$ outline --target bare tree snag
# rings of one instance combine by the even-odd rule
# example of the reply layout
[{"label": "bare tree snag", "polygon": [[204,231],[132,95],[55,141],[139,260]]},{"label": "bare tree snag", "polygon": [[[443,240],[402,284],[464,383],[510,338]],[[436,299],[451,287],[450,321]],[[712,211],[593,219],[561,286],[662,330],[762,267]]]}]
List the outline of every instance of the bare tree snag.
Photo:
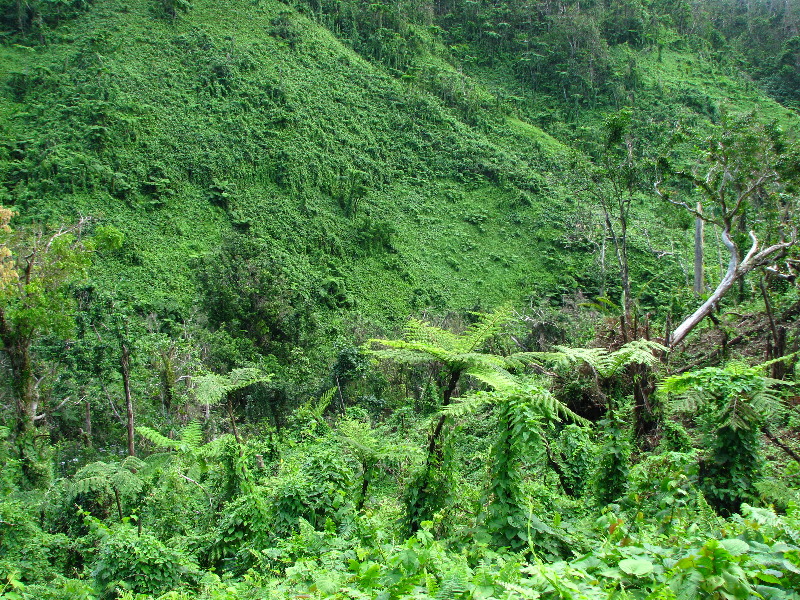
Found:
[{"label": "bare tree snag", "polygon": [[711,313],[715,306],[735,283],[755,268],[765,265],[786,252],[793,244],[795,240],[774,244],[759,251],[759,243],[754,232],[750,231],[751,247],[744,259],[740,261],[738,251],[730,236],[730,227],[725,227],[722,233],[722,240],[730,254],[728,269],[725,275],[709,298],[691,315],[684,320],[672,333],[667,341],[669,347],[674,347],[682,342],[691,331],[707,316]]},{"label": "bare tree snag", "polygon": [[[703,293],[704,287],[704,227],[705,223],[703,219],[696,215],[695,221],[694,256],[694,293],[699,296]],[[696,209],[702,215],[702,203],[698,201]]]},{"label": "bare tree snag", "polygon": [[124,341],[121,345],[120,367],[123,381],[124,392],[126,403],[126,409],[127,447],[129,456],[135,456],[134,435],[135,431],[134,422],[134,414],[132,397],[130,385],[130,353],[127,345]]},{"label": "bare tree snag", "polygon": [[[659,160],[659,177],[655,184],[655,191],[658,196],[683,209],[695,217],[695,269],[694,292],[700,294],[703,290],[703,263],[702,248],[704,223],[713,223],[721,228],[721,239],[729,254],[727,270],[709,297],[689,316],[684,319],[666,339],[667,346],[676,347],[707,315],[713,318],[712,311],[735,284],[743,285],[744,277],[755,269],[763,267],[784,256],[797,240],[797,213],[799,209],[796,195],[789,192],[788,182],[797,178],[797,173],[785,166],[783,157],[786,146],[781,139],[780,131],[757,122],[751,114],[734,118],[725,115],[721,129],[708,141],[706,154],[688,170],[674,170],[665,157]],[[743,249],[738,248],[732,237],[733,232],[743,233],[749,229],[750,247],[742,259]],[[697,201],[682,200],[686,193],[685,186],[675,185],[680,181],[690,183],[699,196]],[[756,226],[763,227],[762,238],[780,241],[762,247],[755,231]]]}]

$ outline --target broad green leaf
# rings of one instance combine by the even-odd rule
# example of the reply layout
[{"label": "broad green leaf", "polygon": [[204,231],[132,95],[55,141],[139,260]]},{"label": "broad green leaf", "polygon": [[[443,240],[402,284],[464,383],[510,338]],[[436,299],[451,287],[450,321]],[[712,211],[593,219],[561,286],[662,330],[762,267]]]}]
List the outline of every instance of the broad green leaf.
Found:
[{"label": "broad green leaf", "polygon": [[654,567],[651,561],[644,559],[623,559],[619,564],[620,569],[627,574],[640,577],[648,574],[652,572]]},{"label": "broad green leaf", "polygon": [[730,554],[734,556],[738,556],[743,554],[750,550],[750,546],[744,541],[736,538],[726,539],[721,541],[720,545],[726,549]]},{"label": "broad green leaf", "polygon": [[768,573],[762,572],[755,575],[759,580],[767,583],[780,584],[780,580],[775,576]]}]

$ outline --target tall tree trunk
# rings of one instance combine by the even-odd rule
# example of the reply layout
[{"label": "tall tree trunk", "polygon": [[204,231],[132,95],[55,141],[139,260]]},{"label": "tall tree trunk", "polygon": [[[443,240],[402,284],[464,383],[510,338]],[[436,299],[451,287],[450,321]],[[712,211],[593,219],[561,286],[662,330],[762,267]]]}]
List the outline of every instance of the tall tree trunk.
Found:
[{"label": "tall tree trunk", "polygon": [[232,402],[230,398],[230,394],[229,393],[226,402],[227,410],[236,442],[241,445],[241,440],[236,423],[232,405]]},{"label": "tall tree trunk", "polygon": [[[704,220],[700,217],[696,215],[695,220],[694,255],[694,293],[698,296],[702,294],[704,287],[704,271],[703,267],[704,259]],[[698,213],[702,213],[702,202],[697,202],[696,209]]]},{"label": "tall tree trunk", "polygon": [[92,447],[92,430],[91,407],[90,402],[87,397],[84,402],[85,408],[85,421],[84,428],[85,442],[87,447]]},{"label": "tall tree trunk", "polygon": [[120,364],[126,404],[127,420],[127,443],[129,456],[135,456],[134,435],[134,415],[133,404],[130,386],[130,353],[127,344],[123,342],[121,345],[121,351]]},{"label": "tall tree trunk", "polygon": [[[628,331],[631,325],[632,305],[632,295],[630,283],[629,267],[627,249],[627,217],[624,207],[621,203],[619,217],[620,231],[618,236],[612,223],[610,210],[603,201],[603,207],[608,230],[611,235],[615,250],[618,266],[620,270],[620,277],[623,295],[622,300],[622,304],[623,312],[621,320],[621,331],[624,343],[629,341]],[[636,338],[636,332],[633,332],[633,337]]]},{"label": "tall tree trunk", "polygon": [[28,431],[33,428],[35,418],[38,407],[38,400],[35,382],[33,375],[30,356],[29,345],[24,341],[16,341],[9,353],[13,382],[16,400],[18,420],[17,427],[20,432]]},{"label": "tall tree trunk", "polygon": [[[435,427],[429,438],[428,452],[427,461],[429,467],[433,458],[441,460],[443,452],[440,443],[440,438],[447,418],[447,414],[441,414]],[[452,395],[455,391],[461,372],[457,370],[451,373],[447,386],[443,393],[442,409],[450,404]]]}]

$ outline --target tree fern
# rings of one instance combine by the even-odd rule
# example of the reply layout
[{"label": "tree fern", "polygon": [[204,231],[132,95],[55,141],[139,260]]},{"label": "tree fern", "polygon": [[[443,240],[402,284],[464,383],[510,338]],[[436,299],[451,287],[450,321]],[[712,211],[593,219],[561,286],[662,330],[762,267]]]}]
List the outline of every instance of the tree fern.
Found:
[{"label": "tree fern", "polygon": [[521,378],[516,383],[516,387],[474,394],[483,402],[495,404],[498,421],[498,429],[491,453],[488,482],[481,521],[498,546],[508,546],[514,549],[523,549],[528,542],[526,530],[527,517],[523,508],[526,504],[522,492],[522,478],[523,466],[545,456],[548,448],[545,430],[546,426],[564,418],[583,424],[589,423],[574,413],[554,397],[539,378]]},{"label": "tree fern", "polygon": [[[439,383],[442,390],[442,407],[448,407],[462,377],[468,375],[493,388],[512,388],[516,383],[508,368],[519,363],[509,363],[504,357],[479,351],[488,340],[501,331],[511,318],[512,314],[510,308],[504,307],[492,313],[478,316],[477,321],[459,335],[416,319],[409,320],[404,330],[404,340],[370,339],[367,344],[367,351],[377,358],[408,364],[425,364],[440,365],[443,372]],[[430,518],[429,509],[439,502],[430,502],[433,489],[443,491],[441,483],[447,478],[441,473],[436,474],[444,463],[443,435],[448,414],[443,411],[436,420],[429,437],[426,462],[421,472],[413,478],[414,482],[407,491],[411,530],[416,531],[422,521]]]},{"label": "tree fern", "polygon": [[545,387],[539,378],[514,378],[512,386],[504,387],[488,392],[479,391],[470,394],[456,403],[443,408],[442,412],[455,417],[459,417],[475,412],[487,404],[500,404],[507,401],[511,398],[520,398],[529,404],[533,410],[549,420],[555,421],[568,420],[581,425],[590,425],[589,421],[574,412],[559,400]]},{"label": "tree fern", "polygon": [[194,450],[198,449],[202,445],[203,437],[202,426],[200,422],[195,420],[186,425],[182,430],[180,434],[180,442],[183,448]]},{"label": "tree fern", "polygon": [[146,439],[159,449],[178,450],[180,449],[180,443],[178,440],[174,440],[163,435],[151,428],[146,426],[136,426],[136,432]]},{"label": "tree fern", "polygon": [[664,393],[674,396],[669,408],[674,412],[690,412],[711,411],[714,415],[709,415],[718,427],[728,426],[734,429],[746,429],[759,428],[767,418],[781,409],[781,397],[773,390],[782,385],[790,385],[786,382],[770,378],[763,375],[765,365],[750,366],[734,360],[723,367],[710,367],[666,378],[660,383],[660,388]]},{"label": "tree fern", "polygon": [[219,403],[227,398],[227,408],[232,430],[238,444],[240,440],[229,394],[257,383],[267,382],[271,380],[272,375],[255,368],[237,368],[225,375],[210,373],[198,376],[194,378],[196,389],[195,393],[198,400],[206,406]]},{"label": "tree fern", "polygon": [[141,468],[143,462],[139,460],[134,464],[128,461],[121,463],[108,463],[101,461],[96,461],[85,466],[76,473],[71,482],[71,490],[74,495],[91,492],[115,490],[124,495],[132,495],[138,493],[143,488],[143,482],[131,469]]},{"label": "tree fern", "polygon": [[706,457],[701,470],[702,486],[709,500],[722,512],[735,512],[741,503],[753,499],[760,479],[763,454],[761,450],[760,433],[767,420],[781,408],[781,401],[774,388],[788,383],[763,376],[764,364],[751,367],[739,362],[732,362],[722,367],[710,367],[666,378],[659,385],[662,392],[673,397],[668,406],[672,412],[693,414],[702,432]]},{"label": "tree fern", "polygon": [[72,497],[94,493],[97,502],[103,505],[102,495],[109,496],[113,495],[120,520],[123,518],[122,501],[126,499],[134,498],[140,493],[144,486],[144,482],[138,471],[145,465],[142,461],[134,457],[128,457],[120,463],[108,463],[101,461],[96,461],[85,466],[77,472],[70,482],[68,490]]},{"label": "tree fern", "polygon": [[[378,359],[386,359],[409,364],[438,361],[452,370],[465,371],[473,368],[478,376],[491,370],[498,371],[505,370],[508,365],[504,357],[479,352],[480,348],[490,339],[499,333],[510,320],[512,315],[510,309],[502,308],[492,313],[479,315],[477,322],[470,326],[460,335],[416,319],[410,319],[405,328],[403,340],[370,339],[368,343],[370,353]],[[384,347],[375,349],[376,345]]]},{"label": "tree fern", "polygon": [[202,445],[203,434],[202,429],[202,424],[198,421],[193,421],[181,429],[178,439],[172,439],[165,436],[150,427],[142,426],[137,426],[136,431],[143,437],[160,449],[165,450],[173,450],[178,452],[191,454],[197,452]]},{"label": "tree fern", "polygon": [[443,577],[438,589],[434,596],[434,600],[453,600],[464,597],[469,593],[469,584],[463,576],[463,575],[457,572],[450,572]]},{"label": "tree fern", "polygon": [[416,448],[411,447],[405,444],[399,444],[394,440],[380,435],[375,432],[369,423],[355,419],[341,419],[337,424],[335,434],[344,448],[361,466],[361,489],[356,506],[357,511],[362,508],[367,496],[369,486],[380,469],[396,465],[407,460],[417,452]]}]

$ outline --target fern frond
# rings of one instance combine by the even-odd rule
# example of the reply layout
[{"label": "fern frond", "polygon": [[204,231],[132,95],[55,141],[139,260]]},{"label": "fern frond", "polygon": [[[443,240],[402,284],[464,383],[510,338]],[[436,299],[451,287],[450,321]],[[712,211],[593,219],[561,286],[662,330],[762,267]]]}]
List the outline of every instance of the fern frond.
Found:
[{"label": "fern frond", "polygon": [[484,364],[478,364],[466,369],[464,373],[495,389],[499,390],[504,389],[509,390],[515,388],[518,384],[517,379],[502,368]]},{"label": "fern frond", "polygon": [[225,434],[206,443],[197,450],[197,456],[201,458],[215,458],[221,455],[232,436],[231,434]]},{"label": "fern frond", "polygon": [[267,382],[271,380],[272,375],[265,373],[259,369],[255,368],[238,368],[233,370],[226,376],[227,382],[226,386],[229,391],[233,391],[247,387],[256,383]]},{"label": "fern frond", "polygon": [[187,451],[193,451],[201,446],[203,437],[202,426],[199,421],[194,420],[188,424],[181,430],[180,437],[180,445],[182,450]]},{"label": "fern frond", "polygon": [[160,469],[163,469],[173,463],[175,459],[175,455],[170,452],[157,452],[147,456],[144,463],[148,473],[151,473]]},{"label": "fern frond", "polygon": [[452,572],[445,576],[442,581],[439,588],[434,597],[435,600],[454,600],[467,594],[469,590],[468,583],[460,573]]},{"label": "fern frond", "polygon": [[145,465],[144,461],[134,456],[127,456],[121,461],[120,466],[124,469],[128,470],[134,473],[142,469]]},{"label": "fern frond", "polygon": [[104,491],[109,490],[110,486],[109,480],[107,478],[100,475],[95,475],[72,480],[71,489],[73,495],[84,494],[96,491]]},{"label": "fern frond", "polygon": [[493,312],[488,314],[480,313],[472,313],[478,316],[478,320],[474,324],[470,325],[462,336],[459,336],[457,347],[459,351],[468,353],[475,352],[488,340],[495,335],[501,332],[503,329],[513,317],[513,313],[510,305],[504,305]]},{"label": "fern frond", "polygon": [[630,364],[639,364],[652,367],[659,363],[659,358],[655,352],[667,352],[668,348],[656,342],[642,339],[637,339],[626,344],[616,351],[610,354],[608,364],[609,372],[609,376],[618,373],[623,368]]},{"label": "fern frond", "polygon": [[331,388],[323,393],[320,397],[316,407],[313,412],[318,421],[324,421],[323,415],[325,411],[330,405],[333,399],[336,388]]},{"label": "fern frond", "polygon": [[496,395],[490,392],[477,392],[455,399],[453,403],[443,408],[441,413],[454,417],[461,417],[476,412],[484,406],[496,401]]},{"label": "fern frond", "polygon": [[626,344],[614,352],[610,352],[604,348],[575,348],[563,346],[555,346],[555,351],[547,352],[522,352],[511,355],[508,359],[531,363],[548,363],[562,369],[579,364],[585,364],[591,368],[602,378],[608,378],[617,374],[626,366],[632,364],[640,364],[651,366],[658,364],[659,359],[655,352],[667,351],[667,348],[656,342],[645,340],[635,340]]},{"label": "fern frond", "polygon": [[221,376],[216,374],[209,374],[205,375],[197,376],[193,379],[196,386],[195,393],[198,401],[204,404],[216,404],[225,398],[228,390],[226,385],[227,381]]},{"label": "fern frond", "polygon": [[143,487],[143,481],[138,477],[126,469],[119,469],[110,476],[109,481],[113,489],[117,490],[121,494],[126,496],[139,493]]},{"label": "fern frond", "polygon": [[447,362],[456,354],[445,347],[427,342],[416,340],[371,340],[394,350],[383,350],[373,351],[373,354],[380,357],[378,353],[383,353],[384,357],[403,362],[438,360],[442,362]]},{"label": "fern frond", "polygon": [[425,345],[438,346],[454,352],[458,345],[459,336],[451,332],[429,324],[417,319],[411,318],[406,324],[404,328],[405,338],[407,342],[418,342]]},{"label": "fern frond", "polygon": [[581,363],[586,364],[599,373],[603,372],[606,366],[607,350],[600,348],[573,348],[561,346],[555,346],[555,351],[547,352],[523,352],[512,354],[510,358],[527,363],[546,363],[560,369],[565,369]]},{"label": "fern frond", "polygon": [[99,461],[86,465],[76,473],[71,483],[73,495],[90,492],[115,491],[123,495],[137,494],[143,487],[143,480],[128,468],[140,468],[146,464],[136,458],[132,462],[118,464]]},{"label": "fern frond", "polygon": [[165,449],[178,450],[180,447],[180,442],[169,438],[149,427],[145,426],[138,426],[135,428],[137,433],[152,443],[157,447],[161,449]]},{"label": "fern frond", "polygon": [[225,375],[211,373],[198,376],[193,379],[197,385],[195,393],[198,400],[203,404],[216,404],[224,399],[228,393],[245,388],[256,383],[271,381],[272,375],[255,368],[238,368]]},{"label": "fern frond", "polygon": [[573,411],[555,397],[548,389],[544,387],[536,380],[527,379],[523,381],[517,394],[528,402],[538,413],[543,414],[551,418],[562,419],[566,419],[581,425],[589,425],[590,422]]}]

